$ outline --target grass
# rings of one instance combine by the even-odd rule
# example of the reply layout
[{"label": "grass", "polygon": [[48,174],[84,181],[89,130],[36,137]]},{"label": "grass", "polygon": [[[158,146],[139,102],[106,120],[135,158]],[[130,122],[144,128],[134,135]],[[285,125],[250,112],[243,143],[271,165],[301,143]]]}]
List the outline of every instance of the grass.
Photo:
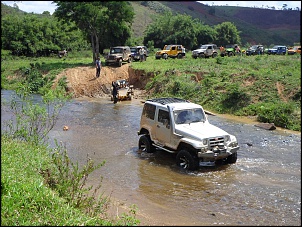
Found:
[{"label": "grass", "polygon": [[[142,70],[149,74],[153,75],[146,87],[150,94],[150,97],[161,96],[175,96],[183,98],[187,98],[202,105],[208,110],[219,113],[226,113],[241,116],[259,116],[265,107],[265,115],[258,118],[259,121],[273,123],[277,126],[301,132],[301,55],[275,55],[222,57],[201,59],[192,59],[190,50],[183,59],[174,59],[170,58],[166,60],[161,59],[156,60],[152,51],[146,62],[131,62],[132,69]],[[2,63],[1,74],[1,88],[15,90],[16,83],[15,76],[23,67],[27,67],[31,64],[39,64],[41,71],[45,74],[52,75],[56,75],[64,69],[82,66],[92,66],[92,55],[89,50],[84,52],[71,53],[65,58],[52,57],[46,58],[16,58],[9,55],[4,55]],[[281,122],[273,116],[276,115],[287,115],[286,120]],[[282,108],[285,104],[293,107],[286,113]],[[102,55],[101,62],[106,61]]]},{"label": "grass", "polygon": [[[49,179],[43,177],[43,170],[54,169],[54,163],[50,155],[51,151],[43,146],[38,146],[25,142],[14,140],[7,136],[1,135],[1,226],[86,226],[112,226],[135,225],[140,222],[133,216],[136,210],[132,207],[131,215],[123,214],[119,220],[115,220],[106,218],[106,210],[102,208],[102,212],[86,212],[73,204],[72,201],[68,201],[68,197],[60,195],[59,190],[52,189],[49,185]],[[65,176],[60,179],[67,179]],[[101,204],[105,204],[101,200]]]}]

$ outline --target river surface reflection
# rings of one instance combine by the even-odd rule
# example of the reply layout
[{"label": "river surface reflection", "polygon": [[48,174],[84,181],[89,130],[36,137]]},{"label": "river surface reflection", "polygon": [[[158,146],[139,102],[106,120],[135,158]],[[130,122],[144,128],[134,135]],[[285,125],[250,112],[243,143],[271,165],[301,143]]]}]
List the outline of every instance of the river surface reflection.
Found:
[{"label": "river surface reflection", "polygon": [[[112,196],[121,206],[114,208],[112,214],[120,215],[132,204],[136,204],[138,208],[137,218],[141,220],[141,225],[196,225],[200,226],[211,225],[301,225],[301,135],[280,130],[268,131],[258,128],[251,124],[247,124],[215,116],[208,115],[209,122],[237,136],[240,147],[236,164],[213,167],[202,167],[196,171],[180,171],[175,164],[175,155],[159,150],[152,154],[138,153],[138,137],[139,121],[143,105],[139,100],[125,101],[115,104],[108,98],[80,98],[67,103],[61,111],[57,124],[50,132],[50,145],[56,139],[64,144],[72,161],[77,162],[81,165],[85,164],[88,156],[98,163],[106,160],[105,165],[91,174],[88,182],[92,185],[97,185],[102,177],[102,188],[105,193]],[[7,113],[2,106],[0,114],[7,117]],[[6,96],[8,91],[1,90],[2,98]],[[63,131],[64,124],[69,127],[69,131]]]}]

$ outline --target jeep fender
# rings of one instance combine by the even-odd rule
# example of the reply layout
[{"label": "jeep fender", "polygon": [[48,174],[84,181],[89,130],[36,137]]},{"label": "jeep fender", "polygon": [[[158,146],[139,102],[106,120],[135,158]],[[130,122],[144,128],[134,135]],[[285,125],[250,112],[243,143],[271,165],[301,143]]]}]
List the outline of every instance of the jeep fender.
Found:
[{"label": "jeep fender", "polygon": [[178,150],[185,146],[186,147],[190,147],[195,150],[199,150],[201,147],[202,143],[201,141],[197,141],[192,139],[186,138],[181,138],[179,141],[177,148],[179,148],[176,150]]}]

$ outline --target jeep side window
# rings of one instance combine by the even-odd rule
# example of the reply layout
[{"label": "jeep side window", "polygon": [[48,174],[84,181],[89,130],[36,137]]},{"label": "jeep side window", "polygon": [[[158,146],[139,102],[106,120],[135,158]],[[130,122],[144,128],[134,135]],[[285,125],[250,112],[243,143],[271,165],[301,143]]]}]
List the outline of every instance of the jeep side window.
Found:
[{"label": "jeep side window", "polygon": [[175,50],[177,48],[174,46],[173,45],[172,50]]},{"label": "jeep side window", "polygon": [[168,127],[170,124],[169,112],[161,109],[159,109],[158,116],[158,122],[160,122],[164,124],[167,124]]},{"label": "jeep side window", "polygon": [[156,107],[153,105],[146,103],[145,104],[143,110],[142,115],[150,119],[154,120],[155,112]]}]

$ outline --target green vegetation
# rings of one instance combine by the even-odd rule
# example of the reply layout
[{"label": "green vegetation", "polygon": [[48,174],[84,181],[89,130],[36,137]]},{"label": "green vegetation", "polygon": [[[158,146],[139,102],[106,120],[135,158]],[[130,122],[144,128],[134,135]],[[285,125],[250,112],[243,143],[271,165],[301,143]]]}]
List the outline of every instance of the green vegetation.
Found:
[{"label": "green vegetation", "polygon": [[[107,226],[126,225],[136,225],[140,222],[135,218],[136,210],[136,205],[132,206],[129,214],[123,213],[121,217],[116,220],[107,217],[106,212],[111,198],[99,192],[101,184],[94,188],[85,184],[90,173],[104,165],[105,161],[96,165],[88,156],[86,164],[80,169],[77,163],[72,163],[67,155],[65,147],[55,141],[56,145],[54,149],[47,147],[46,141],[47,135],[50,130],[55,124],[61,108],[69,98],[60,86],[53,90],[49,89],[42,97],[42,103],[37,102],[33,103],[29,97],[30,92],[30,84],[24,84],[19,84],[19,88],[16,92],[18,97],[13,97],[10,102],[10,106],[13,111],[15,118],[3,123],[4,129],[1,134],[1,225],[5,226],[16,225],[26,225],[30,226],[39,225],[48,225],[52,226],[59,225],[103,225]],[[20,102],[16,102],[19,97]]]},{"label": "green vegetation", "polygon": [[205,108],[214,112],[231,114],[239,116],[257,116],[257,121],[273,123],[277,126],[292,130],[301,131],[301,55],[270,56],[266,55],[260,56],[245,56],[223,57],[200,59],[192,59],[190,51],[184,59],[155,60],[154,56],[150,56],[147,61],[141,64],[133,62],[131,67],[135,69],[145,70],[146,74],[150,73],[154,75],[146,86],[146,90],[150,93],[150,97],[169,96],[184,98],[200,104]]}]

